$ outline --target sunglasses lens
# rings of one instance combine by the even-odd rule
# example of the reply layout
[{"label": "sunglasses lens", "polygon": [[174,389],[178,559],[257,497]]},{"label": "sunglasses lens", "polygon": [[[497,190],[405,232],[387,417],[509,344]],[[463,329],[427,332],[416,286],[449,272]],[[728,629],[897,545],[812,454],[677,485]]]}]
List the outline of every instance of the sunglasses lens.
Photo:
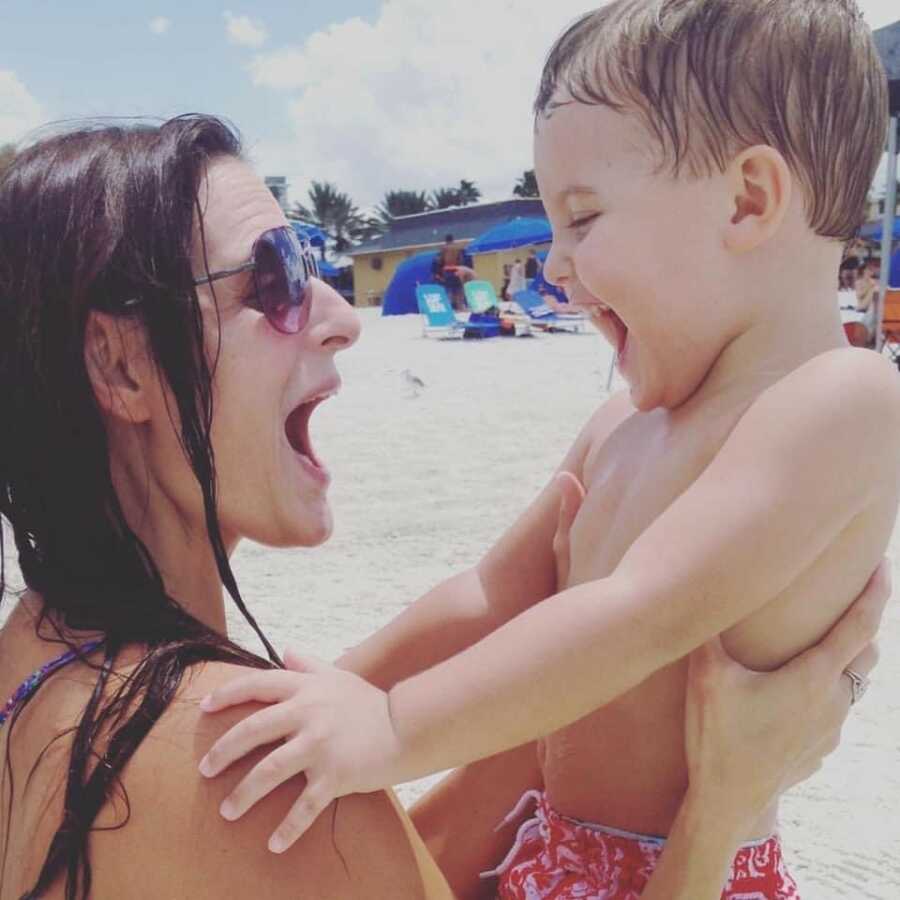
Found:
[{"label": "sunglasses lens", "polygon": [[270,324],[278,331],[289,334],[296,334],[307,324],[310,308],[310,278],[317,273],[315,262],[308,248],[304,247],[291,228],[287,227],[273,230],[262,235],[256,244],[255,269],[256,283],[260,305]]}]

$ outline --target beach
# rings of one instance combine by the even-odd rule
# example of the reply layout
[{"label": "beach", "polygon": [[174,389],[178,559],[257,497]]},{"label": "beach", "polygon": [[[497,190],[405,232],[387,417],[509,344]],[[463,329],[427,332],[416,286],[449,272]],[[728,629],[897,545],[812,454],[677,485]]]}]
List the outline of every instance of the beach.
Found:
[{"label": "beach", "polygon": [[[453,341],[423,340],[419,316],[381,318],[377,309],[362,309],[363,331],[358,345],[337,359],[345,387],[314,413],[310,430],[315,451],[333,472],[334,536],[325,546],[311,550],[277,551],[246,543],[235,553],[234,568],[246,602],[278,649],[288,645],[330,659],[391,619],[428,588],[474,562],[526,506],[559,463],[581,426],[604,398],[611,351],[598,335],[543,335],[535,338]],[[886,615],[881,638],[882,659],[870,691],[847,721],[841,746],[812,780],[792,790],[782,802],[782,830],[789,861],[806,900],[896,900],[900,895],[900,699],[900,608],[893,602]],[[259,644],[238,613],[229,614],[231,633],[255,650]],[[416,798],[427,781],[399,787],[404,803]],[[422,380],[424,387],[414,389],[404,370]]]}]

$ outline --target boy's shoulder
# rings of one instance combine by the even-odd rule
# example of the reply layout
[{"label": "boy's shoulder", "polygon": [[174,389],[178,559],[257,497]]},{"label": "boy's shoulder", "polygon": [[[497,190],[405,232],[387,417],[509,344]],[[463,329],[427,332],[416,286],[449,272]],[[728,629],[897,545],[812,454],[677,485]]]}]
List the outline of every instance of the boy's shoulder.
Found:
[{"label": "boy's shoulder", "polygon": [[785,403],[793,404],[797,416],[811,415],[845,423],[857,422],[868,429],[874,425],[873,414],[881,423],[881,427],[900,426],[900,378],[894,365],[885,357],[866,349],[848,347],[829,351],[814,357],[778,381],[760,396],[756,403],[778,409]]},{"label": "boy's shoulder", "polygon": [[[867,475],[869,488],[878,489],[881,477],[900,480],[900,379],[896,370],[886,358],[869,350],[848,347],[832,350],[814,357],[764,390],[743,416],[729,442],[738,452],[730,454],[733,463],[748,463],[758,452],[758,459],[767,459],[791,478],[802,472],[810,474],[853,470]],[[867,480],[841,479],[852,481],[859,492]]]}]

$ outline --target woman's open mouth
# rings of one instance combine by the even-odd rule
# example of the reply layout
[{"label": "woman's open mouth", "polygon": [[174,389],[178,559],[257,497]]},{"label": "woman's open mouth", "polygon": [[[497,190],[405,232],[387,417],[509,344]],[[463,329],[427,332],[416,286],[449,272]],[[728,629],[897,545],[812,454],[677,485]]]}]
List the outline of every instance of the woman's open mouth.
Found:
[{"label": "woman's open mouth", "polygon": [[329,477],[327,470],[317,455],[311,441],[309,425],[312,414],[317,407],[324,401],[337,393],[337,389],[333,388],[322,392],[295,407],[286,419],[284,427],[285,435],[290,446],[307,470],[320,476]]}]

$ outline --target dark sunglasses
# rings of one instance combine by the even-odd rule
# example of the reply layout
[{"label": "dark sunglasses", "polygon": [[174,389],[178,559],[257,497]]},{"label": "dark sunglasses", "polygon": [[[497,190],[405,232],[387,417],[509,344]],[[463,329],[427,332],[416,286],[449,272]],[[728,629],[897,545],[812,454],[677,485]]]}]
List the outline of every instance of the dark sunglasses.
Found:
[{"label": "dark sunglasses", "polygon": [[285,334],[296,334],[304,328],[309,318],[311,299],[310,279],[319,275],[317,260],[309,242],[289,226],[281,226],[262,233],[254,243],[250,261],[236,268],[218,271],[194,280],[196,286],[209,283],[247,271],[253,271],[255,297],[247,304],[264,314],[269,323],[278,331]]}]

